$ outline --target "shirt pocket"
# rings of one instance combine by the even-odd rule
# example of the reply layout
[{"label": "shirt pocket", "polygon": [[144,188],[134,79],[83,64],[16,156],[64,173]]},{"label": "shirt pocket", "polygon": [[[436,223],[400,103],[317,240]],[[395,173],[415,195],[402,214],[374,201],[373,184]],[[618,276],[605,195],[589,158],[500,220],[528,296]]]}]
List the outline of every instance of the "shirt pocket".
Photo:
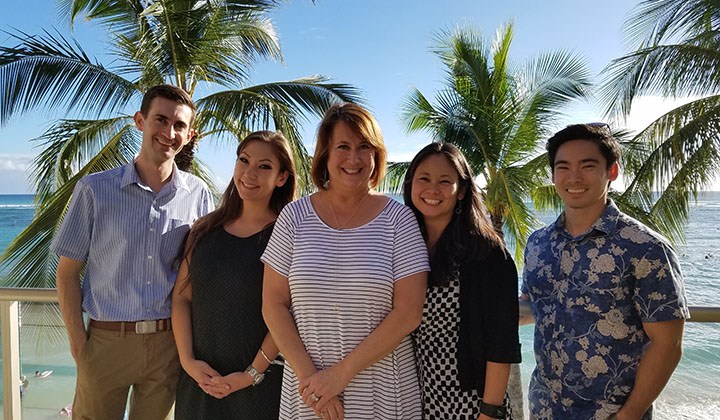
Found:
[{"label": "shirt pocket", "polygon": [[184,220],[169,218],[167,227],[162,234],[161,247],[161,253],[164,261],[171,261],[178,257],[186,235],[189,231],[191,226],[189,222]]}]

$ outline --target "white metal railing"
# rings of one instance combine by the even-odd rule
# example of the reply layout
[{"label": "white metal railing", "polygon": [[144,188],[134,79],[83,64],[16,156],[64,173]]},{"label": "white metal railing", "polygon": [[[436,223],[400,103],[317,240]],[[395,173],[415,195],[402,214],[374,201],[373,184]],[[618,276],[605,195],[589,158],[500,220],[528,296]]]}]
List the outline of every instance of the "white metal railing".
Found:
[{"label": "white metal railing", "polygon": [[20,420],[22,416],[21,410],[20,381],[20,353],[19,324],[19,302],[58,302],[57,289],[21,288],[0,288],[0,331],[1,341],[0,346],[2,353],[3,418],[7,420]]},{"label": "white metal railing", "polygon": [[[20,363],[19,356],[20,352],[19,329],[19,302],[58,302],[57,289],[25,288],[14,288],[0,287],[0,323],[2,359],[3,418],[7,420],[20,420],[22,416],[21,410],[20,387]],[[720,306],[690,306],[691,322],[720,322]],[[527,314],[532,318],[528,302],[521,302],[521,318],[525,318],[527,324]]]}]

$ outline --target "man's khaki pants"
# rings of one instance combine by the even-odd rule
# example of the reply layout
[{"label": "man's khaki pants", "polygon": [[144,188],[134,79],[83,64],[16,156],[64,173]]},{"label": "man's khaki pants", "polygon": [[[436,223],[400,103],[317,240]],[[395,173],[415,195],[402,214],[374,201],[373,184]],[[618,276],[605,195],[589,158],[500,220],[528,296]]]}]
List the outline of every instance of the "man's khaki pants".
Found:
[{"label": "man's khaki pants", "polygon": [[128,420],[156,420],[171,419],[179,369],[179,361],[172,331],[166,331],[148,334],[125,333],[103,330],[90,327],[88,333],[89,337],[86,346],[77,363],[77,381],[75,398],[73,404],[73,419],[94,420],[123,420],[129,392],[132,386],[128,410]]}]

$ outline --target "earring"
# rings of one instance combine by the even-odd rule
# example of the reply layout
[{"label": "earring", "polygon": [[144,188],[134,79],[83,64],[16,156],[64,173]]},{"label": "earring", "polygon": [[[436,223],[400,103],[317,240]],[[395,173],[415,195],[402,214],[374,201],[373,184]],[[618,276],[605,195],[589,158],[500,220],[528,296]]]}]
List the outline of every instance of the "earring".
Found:
[{"label": "earring", "polygon": [[458,200],[455,208],[454,211],[455,214],[460,215],[462,212],[462,200]]},{"label": "earring", "polygon": [[325,171],[322,184],[322,188],[326,190],[328,189],[330,181],[329,178],[329,174],[327,170],[325,170]]}]

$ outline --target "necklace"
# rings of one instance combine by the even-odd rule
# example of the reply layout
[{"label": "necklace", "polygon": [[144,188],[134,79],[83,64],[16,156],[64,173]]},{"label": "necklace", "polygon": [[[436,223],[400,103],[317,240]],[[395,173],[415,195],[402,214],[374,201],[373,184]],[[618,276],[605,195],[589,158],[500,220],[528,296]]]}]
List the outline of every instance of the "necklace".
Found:
[{"label": "necklace", "polygon": [[328,196],[328,201],[330,208],[335,224],[340,230],[350,223],[361,207],[365,200],[370,194],[366,193],[362,198],[356,207],[348,218],[343,223],[339,223],[338,219],[335,212],[334,207],[331,200]]}]

